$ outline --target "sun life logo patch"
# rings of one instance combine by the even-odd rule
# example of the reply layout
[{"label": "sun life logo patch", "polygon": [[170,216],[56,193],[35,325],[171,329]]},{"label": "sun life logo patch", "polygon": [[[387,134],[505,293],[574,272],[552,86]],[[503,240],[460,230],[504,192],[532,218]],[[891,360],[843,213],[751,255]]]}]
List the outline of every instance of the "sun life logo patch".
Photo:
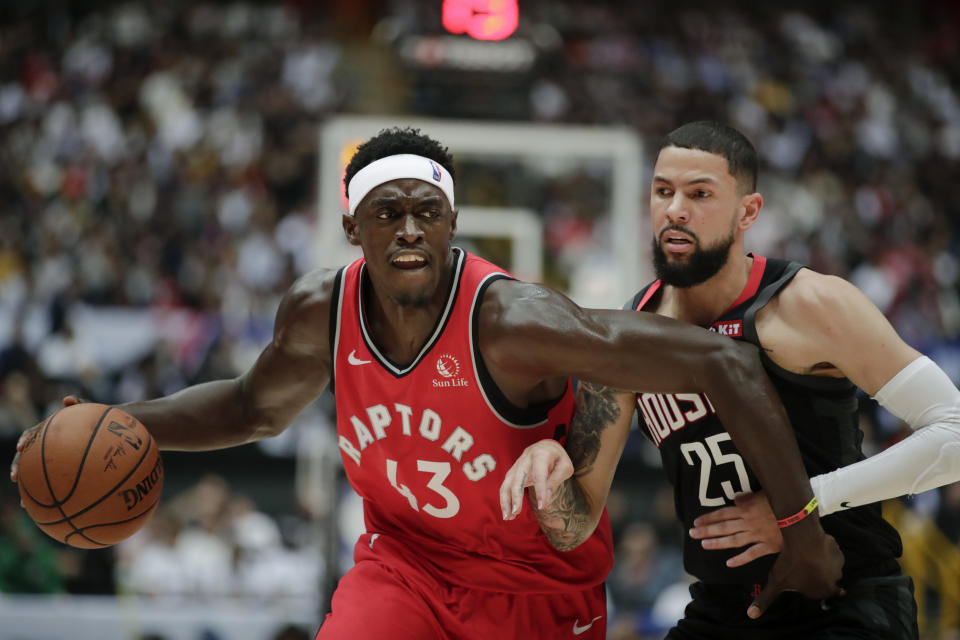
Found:
[{"label": "sun life logo patch", "polygon": [[459,362],[456,357],[450,354],[442,354],[437,360],[435,366],[437,373],[440,375],[432,380],[432,387],[437,389],[458,388],[462,389],[470,386],[470,381],[466,378],[460,375],[461,369]]},{"label": "sun life logo patch", "polygon": [[446,378],[452,378],[458,375],[460,370],[460,365],[456,358],[448,354],[443,354],[438,359],[436,363],[436,371],[442,376]]}]

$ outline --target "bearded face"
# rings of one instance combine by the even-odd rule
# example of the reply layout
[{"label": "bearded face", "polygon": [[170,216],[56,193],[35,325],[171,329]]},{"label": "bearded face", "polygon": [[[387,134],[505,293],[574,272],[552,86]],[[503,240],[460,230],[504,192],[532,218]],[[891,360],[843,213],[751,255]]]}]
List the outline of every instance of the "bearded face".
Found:
[{"label": "bearded face", "polygon": [[[707,247],[702,246],[698,237],[688,229],[676,225],[672,225],[662,231],[659,238],[654,238],[652,252],[655,271],[657,276],[664,284],[681,288],[688,288],[704,282],[718,273],[726,264],[734,238],[734,232]],[[686,254],[682,259],[668,256],[661,246],[661,240],[667,231],[679,231],[689,236],[694,244],[694,249]]]}]

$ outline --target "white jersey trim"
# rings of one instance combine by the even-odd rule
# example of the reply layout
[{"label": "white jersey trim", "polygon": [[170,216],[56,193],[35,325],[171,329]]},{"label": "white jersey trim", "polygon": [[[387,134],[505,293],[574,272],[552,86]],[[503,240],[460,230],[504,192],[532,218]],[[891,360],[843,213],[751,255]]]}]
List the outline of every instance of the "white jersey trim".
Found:
[{"label": "white jersey trim", "polygon": [[332,366],[332,379],[336,385],[337,365],[337,359],[339,351],[340,333],[342,322],[342,305],[344,294],[347,267],[342,267],[336,277],[339,281],[338,292],[336,303],[335,323],[333,347],[333,353],[331,358]]}]

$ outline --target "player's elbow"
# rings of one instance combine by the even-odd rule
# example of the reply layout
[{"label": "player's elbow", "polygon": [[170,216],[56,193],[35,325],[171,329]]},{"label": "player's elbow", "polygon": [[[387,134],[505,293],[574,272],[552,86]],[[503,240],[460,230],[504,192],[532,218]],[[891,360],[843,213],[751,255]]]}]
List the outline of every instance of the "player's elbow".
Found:
[{"label": "player's elbow", "polygon": [[248,390],[245,377],[241,376],[234,381],[237,405],[240,409],[240,416],[235,426],[244,442],[252,442],[279,435],[287,426],[289,421],[277,411],[257,400]]},{"label": "player's elbow", "polygon": [[568,552],[574,550],[587,540],[593,533],[598,522],[589,522],[584,519],[580,522],[580,526],[570,530],[547,529],[543,528],[545,534],[551,545],[557,550],[563,552]]},{"label": "player's elbow", "polygon": [[276,436],[283,432],[289,426],[290,418],[285,413],[278,410],[273,410],[265,408],[259,408],[248,422],[248,428],[250,429],[248,441],[256,441]]},{"label": "player's elbow", "polygon": [[252,442],[276,436],[285,430],[287,424],[281,424],[277,422],[270,420],[268,416],[255,422],[248,441]]},{"label": "player's elbow", "polygon": [[568,552],[575,549],[586,540],[588,536],[584,536],[576,538],[569,536],[553,536],[548,534],[547,537],[551,544],[557,551],[564,552]]},{"label": "player's elbow", "polygon": [[[568,485],[567,499],[549,504],[542,510],[534,509],[542,530],[554,548],[561,552],[571,551],[587,540],[594,532],[599,523],[603,510],[603,504],[594,500],[574,481]],[[558,493],[564,493],[563,488]]]}]

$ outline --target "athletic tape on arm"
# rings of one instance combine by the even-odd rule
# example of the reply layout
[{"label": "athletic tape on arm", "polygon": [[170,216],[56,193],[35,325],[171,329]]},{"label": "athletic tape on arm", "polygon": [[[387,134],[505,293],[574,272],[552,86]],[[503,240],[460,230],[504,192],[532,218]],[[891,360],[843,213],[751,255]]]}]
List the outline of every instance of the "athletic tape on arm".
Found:
[{"label": "athletic tape on arm", "polygon": [[880,453],[857,463],[811,478],[811,485],[819,501],[822,516],[842,509],[871,503],[899,496],[919,493],[960,480],[960,392],[943,370],[925,355],[913,361],[899,372],[876,393],[875,399],[884,407],[915,430],[910,436]]}]

